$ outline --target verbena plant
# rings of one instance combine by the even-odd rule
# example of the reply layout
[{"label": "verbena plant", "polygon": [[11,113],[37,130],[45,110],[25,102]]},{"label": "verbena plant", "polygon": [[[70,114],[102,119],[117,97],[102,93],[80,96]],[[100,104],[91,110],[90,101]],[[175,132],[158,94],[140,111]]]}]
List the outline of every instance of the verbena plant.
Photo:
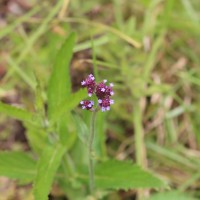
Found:
[{"label": "verbena plant", "polygon": [[[91,75],[81,84],[87,88],[90,96],[94,93],[97,98],[96,102],[99,106],[92,110],[94,102],[85,99],[87,91],[82,89],[75,93],[71,93],[71,84],[69,70],[70,61],[72,56],[75,43],[75,35],[73,32],[66,40],[57,53],[48,86],[47,91],[42,91],[39,82],[36,88],[35,106],[35,113],[0,102],[0,112],[8,116],[21,120],[26,128],[26,134],[31,148],[31,152],[13,151],[4,151],[0,152],[0,175],[15,179],[24,184],[33,183],[33,188],[32,190],[35,200],[47,200],[52,188],[53,183],[58,184],[66,194],[69,199],[86,199],[89,195],[98,199],[102,198],[114,190],[122,189],[145,188],[158,188],[162,187],[166,184],[156,177],[150,172],[143,170],[140,166],[132,164],[132,161],[121,161],[112,159],[97,157],[93,148],[93,141],[95,130],[95,116],[98,110],[109,110],[110,106],[113,102],[109,97],[113,94],[112,87],[114,85],[106,86],[105,81],[95,85],[94,90],[90,92],[91,86],[87,81],[90,79],[94,81],[94,77]],[[79,103],[80,102],[84,109],[92,111],[91,130],[89,135],[88,130],[83,121],[73,110]],[[43,96],[47,96],[47,101],[44,100]],[[45,107],[46,103],[48,108],[46,113]],[[107,95],[103,96],[107,91]]]}]

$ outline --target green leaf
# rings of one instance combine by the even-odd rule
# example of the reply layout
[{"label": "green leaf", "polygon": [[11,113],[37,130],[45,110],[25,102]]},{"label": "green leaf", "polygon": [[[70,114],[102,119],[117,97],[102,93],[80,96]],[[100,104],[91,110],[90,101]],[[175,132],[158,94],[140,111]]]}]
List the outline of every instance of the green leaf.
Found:
[{"label": "green leaf", "polygon": [[77,133],[80,140],[86,145],[87,145],[88,141],[89,134],[89,130],[86,124],[78,115],[74,113],[73,116],[75,124],[77,129]]},{"label": "green leaf", "polygon": [[101,157],[101,159],[103,159],[107,157],[106,142],[106,137],[105,130],[106,132],[105,127],[106,127],[105,118],[106,117],[104,113],[103,112],[99,112],[96,117],[95,128],[96,126],[95,130],[96,129],[95,135],[94,146],[95,152],[97,157]]},{"label": "green leaf", "polygon": [[0,176],[7,176],[7,177],[16,179],[30,181],[34,179],[36,172],[36,164],[34,160],[26,153],[20,152],[12,152],[14,151],[9,152],[5,151],[6,152],[0,152]]},{"label": "green leaf", "polygon": [[63,100],[63,102],[59,104],[57,108],[54,113],[54,114],[51,119],[51,124],[53,124],[58,121],[59,118],[63,116],[64,113],[65,115],[65,113],[70,111],[76,107],[80,102],[83,99],[87,96],[87,93],[85,89],[82,89],[77,92],[72,94],[71,94],[66,98],[68,99]]},{"label": "green leaf", "polygon": [[149,172],[145,171],[138,166],[134,165],[129,162],[113,160],[108,160],[110,161],[107,161],[97,165],[95,171],[95,178],[96,186],[97,188],[112,189],[122,189],[143,188],[157,188],[165,186],[164,182],[159,179],[153,175]]},{"label": "green leaf", "polygon": [[67,147],[60,144],[57,144],[53,146],[48,145],[44,150],[42,155],[39,160],[37,168],[37,174],[35,179],[34,184],[33,190],[35,199],[42,200],[46,200],[48,199],[48,195],[51,189],[51,185],[52,185],[55,174],[61,162],[61,160],[63,156],[67,149]]},{"label": "green leaf", "polygon": [[69,70],[69,66],[73,51],[73,49],[75,42],[75,35],[73,32],[66,40],[58,52],[56,57],[54,66],[53,67],[51,76],[49,82],[47,96],[48,94],[48,114],[50,119],[51,119],[57,109],[58,106],[65,101],[70,94],[71,88],[70,74]]},{"label": "green leaf", "polygon": [[2,113],[6,115],[17,119],[20,120],[27,122],[29,122],[33,124],[36,124],[38,122],[37,118],[35,114],[27,111],[23,109],[19,108],[6,104],[2,102],[0,102],[0,113]]},{"label": "green leaf", "polygon": [[72,119],[71,118],[71,114],[69,113],[68,115],[68,112],[65,116],[64,114],[62,118],[61,117],[58,123],[58,130],[60,142],[61,144],[68,147],[69,150],[74,144],[76,140],[77,136],[77,134],[76,134]]},{"label": "green leaf", "polygon": [[23,125],[25,126],[26,130],[26,137],[28,140],[28,142],[32,150],[38,155],[40,155],[47,141],[48,140],[46,131],[42,128],[40,128],[33,126],[29,123],[24,123]]},{"label": "green leaf", "polygon": [[153,196],[148,199],[149,200],[170,200],[168,199],[173,200],[194,200],[196,199],[192,197],[187,194],[179,192],[180,191],[171,191],[169,192],[165,192],[153,195]]}]

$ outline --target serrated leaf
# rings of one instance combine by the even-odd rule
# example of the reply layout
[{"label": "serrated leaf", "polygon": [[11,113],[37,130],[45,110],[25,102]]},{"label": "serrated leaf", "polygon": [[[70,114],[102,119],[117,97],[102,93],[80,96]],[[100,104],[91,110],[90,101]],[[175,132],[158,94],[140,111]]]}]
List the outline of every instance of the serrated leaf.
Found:
[{"label": "serrated leaf", "polygon": [[53,67],[51,76],[49,82],[47,96],[48,94],[48,114],[50,119],[51,119],[57,109],[57,107],[67,99],[68,95],[70,95],[71,87],[71,83],[69,70],[69,66],[73,51],[73,49],[75,42],[75,35],[73,32],[66,40],[58,52],[56,57],[54,66]]},{"label": "serrated leaf", "polygon": [[2,113],[10,117],[12,117],[19,120],[32,123],[33,124],[39,123],[38,122],[37,118],[35,114],[25,110],[25,109],[18,108],[4,103],[2,102],[0,102],[0,113]]},{"label": "serrated leaf", "polygon": [[33,191],[35,199],[40,200],[46,200],[48,199],[48,195],[51,189],[51,185],[52,185],[55,174],[61,162],[61,160],[63,156],[67,149],[67,147],[60,144],[57,144],[53,146],[48,145],[44,150],[41,157],[40,157],[37,168],[37,172],[36,177],[34,183]]},{"label": "serrated leaf", "polygon": [[159,179],[153,175],[149,172],[145,171],[140,167],[136,165],[134,165],[129,162],[113,160],[108,160],[110,161],[107,161],[97,165],[95,171],[95,178],[96,186],[97,188],[112,189],[122,189],[143,188],[157,188],[165,186],[164,182]]},{"label": "serrated leaf", "polygon": [[36,172],[36,163],[27,153],[10,151],[11,152],[4,151],[6,152],[0,152],[0,176],[7,176],[7,177],[25,181],[30,181],[34,179]]},{"label": "serrated leaf", "polygon": [[168,199],[173,200],[197,200],[191,196],[187,195],[189,194],[182,193],[178,191],[170,191],[168,192],[164,192],[156,194],[149,198],[148,200],[170,200]]}]

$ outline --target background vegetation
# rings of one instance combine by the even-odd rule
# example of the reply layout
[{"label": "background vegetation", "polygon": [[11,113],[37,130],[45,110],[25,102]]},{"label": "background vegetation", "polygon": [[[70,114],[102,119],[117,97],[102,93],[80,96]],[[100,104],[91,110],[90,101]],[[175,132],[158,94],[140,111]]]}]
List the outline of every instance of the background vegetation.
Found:
[{"label": "background vegetation", "polygon": [[[0,78],[0,95],[1,101],[45,116],[45,110],[43,105],[47,106],[47,98],[46,91],[58,50],[72,32],[76,32],[76,43],[70,67],[71,90],[76,93],[80,88],[80,82],[90,73],[94,71],[93,66],[97,66],[98,80],[107,79],[115,84],[115,103],[112,107],[110,112],[98,114],[96,125],[97,130],[95,148],[96,156],[102,159],[113,158],[120,160],[131,160],[167,182],[169,186],[159,190],[153,189],[140,192],[136,189],[113,191],[103,195],[105,199],[135,199],[136,194],[147,193],[150,199],[200,199],[199,187],[200,145],[200,105],[199,101],[200,75],[199,60],[200,46],[200,25],[200,5],[198,0],[109,0],[84,1],[76,0],[44,1],[4,0],[0,2]],[[13,112],[6,107],[0,107],[0,138],[0,149],[27,152],[32,148],[36,152],[40,152],[42,143],[43,131],[40,131],[40,138],[33,137],[37,130],[29,125],[25,119],[32,121],[32,116],[21,114],[21,118],[17,115],[23,122],[13,119]],[[31,186],[22,187],[9,179],[2,177],[0,181],[0,200],[15,199],[32,199]],[[77,125],[71,126],[72,119],[62,118],[66,123],[70,124],[68,128],[71,132],[78,133],[79,137],[83,139],[89,123],[90,113],[81,110],[73,105],[64,105],[66,109],[72,108]],[[67,195],[71,199],[77,199],[83,194],[78,192],[80,183],[73,180],[66,191],[55,183],[50,199],[65,199]],[[85,151],[78,142],[69,146],[71,152],[67,159],[69,170],[73,169],[69,164],[80,166],[86,162]],[[83,92],[80,92],[76,102],[72,103],[78,105],[79,96],[85,97]],[[67,136],[63,136],[62,140],[67,140]],[[50,158],[52,149],[48,150]],[[71,101],[75,96],[70,96]],[[36,145],[39,138],[40,144]],[[0,162],[4,162],[2,156]]]}]

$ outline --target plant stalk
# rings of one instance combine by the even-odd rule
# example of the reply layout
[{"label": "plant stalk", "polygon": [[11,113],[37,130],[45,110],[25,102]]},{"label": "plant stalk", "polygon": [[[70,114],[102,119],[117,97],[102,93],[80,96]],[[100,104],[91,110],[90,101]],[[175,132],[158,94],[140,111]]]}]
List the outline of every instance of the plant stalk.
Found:
[{"label": "plant stalk", "polygon": [[95,130],[95,122],[97,110],[94,110],[92,114],[90,128],[89,143],[88,147],[89,155],[89,183],[90,193],[92,194],[94,190],[95,185],[94,178],[94,170],[93,153],[93,145]]},{"label": "plant stalk", "polygon": [[[147,168],[146,151],[144,141],[144,131],[142,121],[142,114],[143,116],[142,109],[140,103],[141,99],[139,98],[138,98],[134,100],[134,105],[133,110],[134,108],[133,115],[134,133],[135,144],[136,162],[137,164],[143,168]],[[139,200],[147,198],[149,194],[149,192],[148,190],[140,189],[137,192],[137,199]]]},{"label": "plant stalk", "polygon": [[134,104],[133,120],[134,128],[135,141],[136,159],[136,163],[143,168],[147,167],[146,166],[146,156],[144,140],[144,132],[142,122],[142,111],[140,103],[140,99],[135,99]]}]

